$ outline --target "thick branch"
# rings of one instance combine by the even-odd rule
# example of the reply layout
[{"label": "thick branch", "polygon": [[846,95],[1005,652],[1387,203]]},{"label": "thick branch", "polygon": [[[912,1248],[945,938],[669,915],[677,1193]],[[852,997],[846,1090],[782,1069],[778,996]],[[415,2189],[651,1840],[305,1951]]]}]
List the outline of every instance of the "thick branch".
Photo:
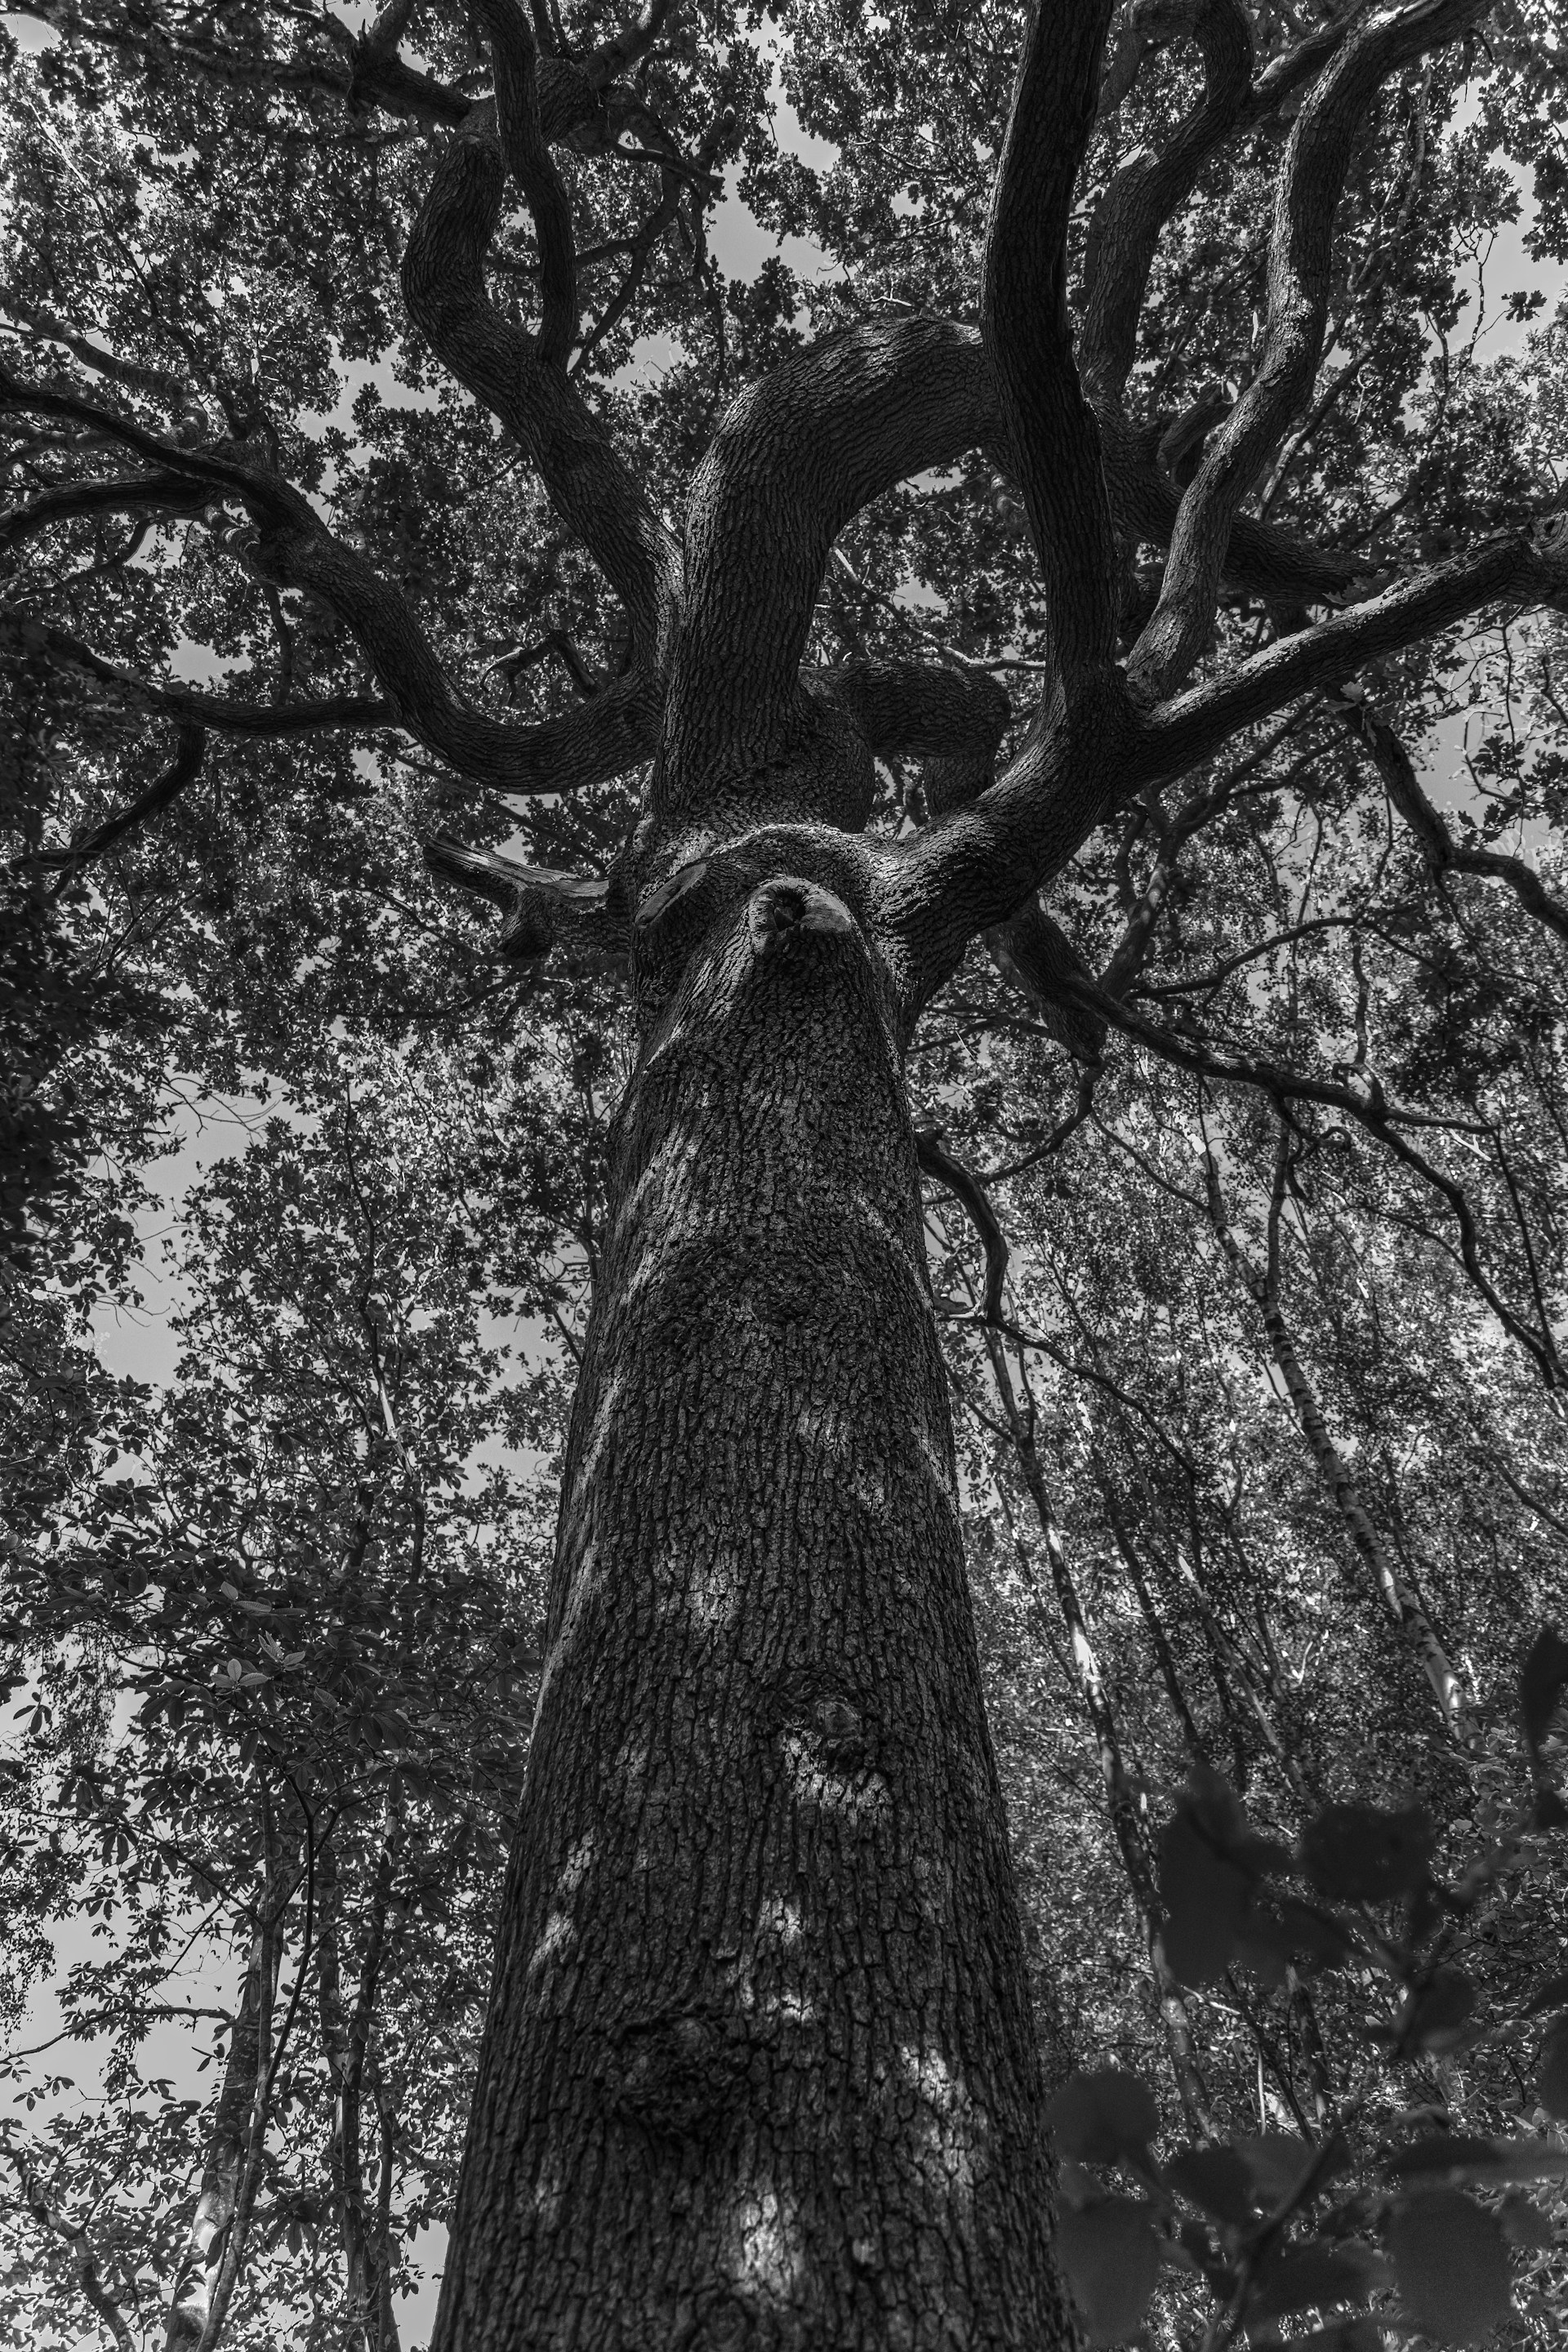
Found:
[{"label": "thick branch", "polygon": [[1428,47],[1458,37],[1481,15],[1486,0],[1415,0],[1414,6],[1373,9],[1359,24],[1301,109],[1279,172],[1268,267],[1268,311],[1261,359],[1252,381],[1214,436],[1182,502],[1159,604],[1128,666],[1134,695],[1150,703],[1167,694],[1186,676],[1208,639],[1232,521],[1283,431],[1309,397],[1321,355],[1331,287],[1333,224],[1352,150],[1371,104],[1386,77]]},{"label": "thick branch", "polygon": [[921,989],[931,993],[955,968],[969,940],[1011,914],[1028,894],[1062,870],[1091,830],[1134,792],[1173,780],[1218,751],[1244,728],[1265,719],[1315,688],[1335,687],[1364,665],[1449,625],[1478,608],[1508,597],[1561,607],[1568,603],[1568,516],[1556,515],[1484,543],[1471,553],[1422,572],[1352,609],[1278,642],[1231,671],[1140,719],[1115,690],[1052,725],[1037,724],[1003,775],[973,801],[908,842],[886,845],[880,854],[885,920],[905,935]]},{"label": "thick branch", "polygon": [[190,518],[201,514],[211,494],[181,474],[166,472],[101,480],[62,483],[44,491],[26,504],[0,516],[0,545],[16,546],[52,525],[86,515],[121,511]]},{"label": "thick branch", "polygon": [[403,268],[403,290],[410,315],[451,374],[513,433],[538,470],[561,520],[588,550],[622,601],[630,626],[637,666],[658,668],[679,591],[679,553],[644,491],[553,357],[564,298],[559,290],[546,298],[548,347],[505,320],[488,298],[482,271],[504,194],[505,169],[493,131],[482,114],[467,121],[447,147],[411,236]]},{"label": "thick branch", "polygon": [[532,33],[516,0],[478,0],[478,13],[489,39],[495,72],[497,113],[507,166],[528,204],[538,243],[542,287],[542,313],[536,345],[540,361],[563,367],[575,339],[578,315],[574,247],[570,205],[542,130],[540,108],[538,62]]},{"label": "thick branch", "polygon": [[134,392],[173,406],[182,406],[190,397],[190,387],[181,379],[164,371],[123,358],[102,348],[78,330],[51,313],[22,302],[7,292],[0,292],[0,310],[42,341],[59,343],[68,350],[83,365]]},{"label": "thick branch", "polygon": [[804,674],[807,689],[829,698],[851,719],[875,756],[913,755],[932,758],[994,758],[1011,714],[1005,689],[983,671],[963,671],[938,664],[864,661]]},{"label": "thick branch", "polygon": [[[1281,528],[1239,513],[1232,518],[1221,569],[1222,584],[1273,604],[1300,604],[1341,599],[1364,573],[1365,566],[1346,556],[1303,542]],[[1097,404],[1105,475],[1116,522],[1125,534],[1161,546],[1168,545],[1175,529],[1183,494],[1157,457],[1152,435],[1142,433],[1108,404]]]},{"label": "thick branch", "polygon": [[1022,992],[1047,1032],[1089,1071],[1100,1069],[1106,1033],[1106,1020],[1086,1002],[1080,991],[1093,980],[1069,939],[1033,895],[1002,925],[986,929],[985,946],[998,970]]},{"label": "thick branch", "polygon": [[1135,352],[1137,326],[1161,230],[1194,188],[1201,171],[1237,122],[1250,90],[1253,33],[1241,0],[1196,0],[1190,28],[1204,58],[1205,86],[1203,100],[1178,128],[1163,153],[1156,157],[1142,150],[1121,169],[1104,194],[1090,236],[1085,265],[1086,293],[1080,342],[1080,364],[1085,382],[1098,400],[1120,403]]},{"label": "thick branch", "polygon": [[[301,494],[279,478],[223,451],[179,449],[97,404],[0,379],[0,404],[41,410],[87,423],[167,471],[183,473],[246,509],[257,528],[252,534],[224,529],[225,542],[266,581],[315,593],[353,633],[386,693],[386,707],[357,705],[360,724],[368,708],[389,717],[460,772],[497,791],[527,794],[565,790],[621,772],[648,754],[657,716],[657,698],[640,677],[631,676],[564,718],[521,728],[495,720],[456,696],[406,598],[368,562],[331,533]],[[161,706],[219,725],[224,704],[183,697]],[[207,510],[222,524],[216,504]]]},{"label": "thick branch", "polygon": [[545,956],[563,936],[599,959],[614,959],[626,951],[630,935],[626,911],[605,878],[522,866],[494,852],[473,850],[446,835],[435,835],[425,845],[426,861],[433,874],[503,908],[504,919],[493,951],[510,961],[528,962]]},{"label": "thick branch", "polygon": [[1505,599],[1561,605],[1568,599],[1568,517],[1553,516],[1485,541],[1467,554],[1424,570],[1343,613],[1276,642],[1226,674],[1172,699],[1152,713],[1142,732],[1136,781],[1142,783],[1173,777],[1215,751],[1239,730],[1270,716],[1303,693],[1339,683],[1369,663],[1455,624],[1483,605]]},{"label": "thick branch", "polygon": [[1067,301],[1067,233],[1076,177],[1093,126],[1110,0],[1038,0],[1026,39],[999,166],[982,273],[982,331],[995,376],[1005,429],[1026,505],[1044,583],[1052,656],[1068,697],[1109,667],[1116,644],[1116,550],[1095,421],[1084,399],[1074,362]]},{"label": "thick branch", "polygon": [[835,537],[861,508],[908,475],[950,464],[984,436],[993,415],[984,362],[973,333],[944,320],[916,318],[863,323],[794,353],[731,405],[697,474],[689,502],[686,569],[690,589],[671,671],[664,795],[671,806],[726,777],[740,777],[776,757],[802,720],[796,680],[824,568]]}]

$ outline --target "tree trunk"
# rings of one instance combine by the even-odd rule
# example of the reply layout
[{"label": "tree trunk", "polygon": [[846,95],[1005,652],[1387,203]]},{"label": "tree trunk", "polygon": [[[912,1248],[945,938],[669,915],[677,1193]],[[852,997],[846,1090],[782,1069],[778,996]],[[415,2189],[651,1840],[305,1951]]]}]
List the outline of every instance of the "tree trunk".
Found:
[{"label": "tree trunk", "polygon": [[442,2352],[607,2347],[1064,2347],[1073,2340],[1050,2264],[1038,2069],[1002,1804],[985,1725],[959,1525],[951,1423],[925,1266],[916,1167],[891,992],[880,960],[837,897],[787,876],[708,907],[618,1113],[611,1216],[565,1464],[548,1655],[506,1901],[489,2019],[435,2339]]},{"label": "tree trunk", "polygon": [[233,2025],[195,2207],[171,2297],[164,2340],[166,2352],[205,2352],[218,2341],[240,2265],[243,2242],[258,2175],[260,2110],[271,2044],[271,2022],[281,1948],[279,1872],[270,1859],[252,1932],[248,1962]]},{"label": "tree trunk", "polygon": [[390,2187],[389,2157],[384,2135],[381,2190],[374,2218],[363,2178],[363,2096],[375,1993],[384,1941],[392,1854],[384,1848],[373,1886],[357,1997],[350,2014],[342,1992],[341,1943],[342,1900],[335,1848],[329,1839],[320,1854],[321,1918],[317,1939],[319,2012],[321,2041],[332,2092],[332,2125],[328,2152],[333,2205],[343,2257],[348,2338],[364,2352],[399,2352],[399,2338],[390,2296],[386,2193]]}]

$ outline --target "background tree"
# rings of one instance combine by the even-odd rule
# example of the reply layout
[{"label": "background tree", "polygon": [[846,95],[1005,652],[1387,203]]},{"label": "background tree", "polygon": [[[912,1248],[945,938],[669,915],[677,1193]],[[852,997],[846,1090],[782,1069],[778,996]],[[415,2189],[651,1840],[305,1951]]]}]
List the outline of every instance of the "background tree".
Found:
[{"label": "background tree", "polygon": [[[1038,1955],[1058,1978],[1049,2044],[1062,2070],[1113,1979],[1063,1965],[1062,1904],[1132,1919],[1189,2131],[1208,2136],[1256,2057],[1260,2119],[1321,2132],[1339,2111],[1308,1981],[1366,1959],[1282,1910],[1252,1936],[1240,2046],[1207,2062],[1194,2034],[1177,1890],[1151,1853],[1148,1788],[1220,1761],[1289,1832],[1308,1828],[1357,1756],[1481,1828],[1519,1650],[1561,1601],[1560,880],[1552,513],[1561,327],[1489,365],[1458,282],[1535,166],[1533,238],[1561,253],[1550,26],[1477,5],[1363,8],[1298,20],[1226,5],[862,22],[858,12],[780,12],[773,52],[805,132],[837,159],[816,173],[771,138],[763,46],[722,17],[630,29],[493,5],[477,37],[395,8],[359,35],[328,16],[116,13],[59,20],[64,37],[16,75],[7,384],[22,555],[9,628],[31,746],[18,790],[18,1100],[33,1192],[75,1190],[69,1240],[34,1237],[22,1351],[31,1400],[72,1397],[64,1273],[96,1265],[89,1082],[125,1125],[132,1168],[155,1121],[156,1071],[293,1080],[310,1037],[442,1040],[475,1021],[494,1072],[503,1011],[465,968],[464,926],[419,877],[436,869],[504,904],[511,968],[547,958],[521,1033],[561,1024],[579,1134],[499,1145],[504,1216],[535,1217],[537,1296],[580,1345],[571,1287],[591,1278],[546,1664],[442,2339],[914,2340],[941,2320],[978,2343],[1058,2338],[1024,1948],[969,1623],[945,1386],[980,1416],[964,1425],[964,1486]],[[1099,1813],[1063,1805],[1025,1740],[1031,1710],[1083,1709],[1125,1886],[1066,1865]],[[343,2118],[365,2074],[326,1969],[320,2010],[337,2105],[332,2177],[353,2309],[386,2266],[355,2200]],[[806,289],[779,263],[734,286],[712,260],[706,215],[727,169],[760,217],[838,264]],[[942,1288],[961,1328],[936,1350],[909,1113],[942,1200],[962,1202],[988,1244],[989,1274]],[[1472,805],[1447,809],[1410,755],[1466,695],[1497,699]],[[1065,1631],[1064,1681],[1013,1656],[1016,1609]],[[1216,1798],[1189,1798],[1183,1830],[1247,1880]],[[266,1383],[279,1400],[293,1302],[262,1280]],[[520,719],[504,706],[558,660],[563,700]],[[247,1915],[263,1945],[285,1892],[263,1873]],[[1394,1975],[1439,1966],[1414,1913]],[[1026,1244],[1005,1287],[994,1197]],[[362,1293],[366,1359],[384,1391],[384,1342]],[[605,1019],[626,960],[627,1046]],[[145,987],[122,1013],[100,995],[132,969]],[[174,731],[155,759],[137,748],[150,716]]]}]

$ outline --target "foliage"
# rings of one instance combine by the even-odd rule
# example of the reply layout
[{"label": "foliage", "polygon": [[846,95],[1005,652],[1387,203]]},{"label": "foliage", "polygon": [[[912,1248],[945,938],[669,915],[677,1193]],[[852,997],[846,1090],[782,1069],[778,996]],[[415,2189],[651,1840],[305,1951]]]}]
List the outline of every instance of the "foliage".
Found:
[{"label": "foliage", "polygon": [[[973,953],[924,1023],[910,1085],[1011,1252],[1000,1315],[986,1315],[974,1236],[945,1183],[929,1193],[932,1269],[947,1327],[990,1692],[1068,2168],[1062,2252],[1097,2337],[1254,2341],[1361,2352],[1394,2292],[1412,2327],[1466,2342],[1504,2321],[1504,2250],[1513,2266],[1513,2341],[1562,2329],[1563,2249],[1533,2182],[1562,2178],[1567,2009],[1553,1717],[1567,1628],[1562,620],[1510,604],[1295,703],[1180,782],[1132,799],[1052,886],[1051,911],[1100,982],[1096,1056],[1060,1004]],[[8,2019],[48,1979],[62,1921],[90,1919],[94,1953],[58,1988],[65,2049],[107,2052],[100,2105],[20,2060],[7,2143],[44,2216],[7,2214],[9,2341],[76,2344],[88,2323],[80,2246],[57,2225],[85,2215],[104,2290],[152,2340],[178,2273],[260,1941],[278,1948],[247,2242],[228,2341],[372,2341],[363,2278],[405,2279],[450,2194],[511,1792],[526,1749],[549,1511],[569,1369],[599,1243],[605,1125],[629,1053],[616,973],[564,940],[546,961],[497,971],[479,921],[436,887],[417,845],[436,828],[493,846],[521,827],[521,854],[604,878],[634,816],[623,780],[519,807],[487,795],[384,715],[268,733],[286,707],[368,694],[354,634],[321,597],[247,569],[234,517],[201,503],[68,513],[16,541],[6,591],[0,821],[13,845],[0,940]],[[444,131],[377,100],[359,28],[295,7],[56,7],[29,53],[5,36],[5,366],[183,445],[259,449],[317,501],[343,541],[396,583],[468,703],[492,718],[569,716],[621,673],[625,616],[507,435],[406,325],[396,276]],[[595,415],[676,509],[730,397],[815,335],[907,310],[971,316],[1022,22],[1017,6],[675,11],[593,117],[554,149],[570,194],[588,311],[576,365]],[[1492,286],[1492,248],[1542,278],[1568,250],[1559,27],[1541,4],[1392,77],[1353,151],[1314,394],[1254,505],[1373,582],[1483,541],[1560,496],[1568,320],[1540,287]],[[1049,650],[1036,556],[1018,486],[978,449],[858,514],[837,540],[807,660],[928,658],[981,667],[1015,694],[1008,750]],[[1208,418],[1252,372],[1264,311],[1273,180],[1289,105],[1210,163],[1165,229],[1143,310],[1126,412],[1142,446]],[[1163,150],[1198,86],[1181,11],[1123,10],[1070,237],[1073,300],[1106,191]],[[179,1369],[165,1384],[116,1377],[91,1346],[93,1318],[133,1312],[189,1104],[260,1107],[245,1151],[174,1204]],[[4,419],[17,507],[112,471],[121,460],[81,418]],[[224,2011],[200,2104],[162,2074],[187,1937]],[[475,30],[435,8],[401,26],[404,59],[464,99],[490,68]],[[491,255],[509,317],[532,316],[539,249],[521,202],[509,202]],[[939,778],[913,757],[884,761],[875,825],[912,835]],[[1288,625],[1264,595],[1228,592],[1215,625],[1216,668]],[[203,689],[261,715],[206,738],[175,789],[192,706]],[[1146,616],[1162,551],[1124,545],[1127,635]],[[616,28],[605,10],[541,11],[580,60]],[[1251,8],[1260,58],[1283,55],[1296,11]],[[1435,1706],[1418,1618],[1451,1667],[1459,1704]],[[729,257],[725,228],[786,241],[754,271]]]},{"label": "foliage", "polygon": [[[1202,2297],[1215,2306],[1200,2339],[1208,2352],[1244,2329],[1249,2344],[1279,2345],[1315,2309],[1322,2325],[1289,2341],[1350,2352],[1381,2341],[1384,2318],[1449,2343],[1486,2342],[1516,2311],[1509,2248],[1523,2257],[1519,2308],[1547,2321],[1555,2232],[1549,2213],[1519,2185],[1568,2179],[1568,2149],[1548,2138],[1480,2136],[1428,2106],[1388,2118],[1418,2135],[1379,2140],[1387,2074],[1434,2061],[1476,2063],[1488,2048],[1535,2044],[1537,2110],[1556,2122],[1568,2118],[1560,2051],[1568,2012],[1568,1979],[1560,1973],[1534,1990],[1514,2017],[1477,2017],[1479,1985],[1452,1955],[1483,1948],[1493,1906],[1518,1900],[1531,1861],[1543,1853],[1542,1799],[1533,1791],[1450,1885],[1431,1867],[1439,1831],[1426,1811],[1335,1802],[1306,1822],[1294,1851],[1257,1833],[1222,1778],[1199,1770],[1162,1832],[1160,1888],[1164,1950],[1178,1980],[1196,1989],[1239,1963],[1268,1987],[1351,1974],[1376,2005],[1359,2019],[1365,2061],[1308,2137],[1269,2131],[1228,2141],[1214,2137],[1158,2160],[1159,2107],[1145,2084],[1115,2068],[1072,2074],[1052,2100],[1051,2117],[1064,2165],[1063,2262],[1093,2343],[1117,2343],[1137,2332],[1163,2269],[1174,2275],[1169,2299],[1179,2309]],[[1531,1759],[1553,1707],[1544,1704],[1540,1660],[1562,1645],[1543,1633],[1520,1680]],[[1143,2194],[1117,2194],[1100,2176],[1121,2167]],[[1375,2314],[1342,2312],[1373,2296]]]}]

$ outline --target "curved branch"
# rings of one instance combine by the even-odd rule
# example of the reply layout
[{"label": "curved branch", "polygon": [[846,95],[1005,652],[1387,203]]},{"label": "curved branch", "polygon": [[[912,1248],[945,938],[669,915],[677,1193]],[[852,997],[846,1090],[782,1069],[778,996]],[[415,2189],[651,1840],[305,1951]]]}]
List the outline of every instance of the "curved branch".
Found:
[{"label": "curved branch", "polygon": [[962,1205],[982,1240],[985,1254],[986,1276],[980,1319],[988,1326],[999,1322],[1009,1255],[1006,1241],[980,1179],[947,1151],[944,1130],[933,1126],[915,1129],[916,1156],[921,1171],[942,1184]]},{"label": "curved branch", "polygon": [[[1232,516],[1219,573],[1222,584],[1275,604],[1300,604],[1342,599],[1367,572],[1355,559],[1302,542],[1284,529],[1240,513]],[[1152,435],[1142,433],[1107,403],[1096,403],[1104,467],[1115,520],[1126,534],[1167,547],[1176,529],[1183,494],[1156,455]]]},{"label": "curved branch", "polygon": [[1417,840],[1429,869],[1436,877],[1451,869],[1504,880],[1526,909],[1563,940],[1568,942],[1568,905],[1549,892],[1532,868],[1521,858],[1489,849],[1477,849],[1455,841],[1441,815],[1424,793],[1411,760],[1394,730],[1362,701],[1348,703],[1343,713],[1346,729],[1368,751],[1393,803]]},{"label": "curved branch", "polygon": [[1562,607],[1568,604],[1568,516],[1558,515],[1492,538],[1461,557],[1425,569],[1344,612],[1272,644],[1231,671],[1173,698],[1150,714],[1142,730],[1138,759],[1138,782],[1171,778],[1218,750],[1237,730],[1268,717],[1302,693],[1336,685],[1370,662],[1450,625],[1483,605],[1509,598]]},{"label": "curved branch", "polygon": [[[503,320],[485,291],[484,262],[504,196],[505,166],[490,124],[481,113],[466,121],[445,150],[409,241],[401,275],[408,313],[451,374],[513,433],[538,470],[558,515],[596,562],[626,609],[637,666],[658,667],[679,591],[679,562],[676,544],[604,430],[543,344]],[[556,341],[563,298],[559,289],[546,303]]]},{"label": "curved branch", "polygon": [[[220,528],[224,542],[267,582],[315,593],[353,633],[383,687],[387,705],[350,705],[351,723],[384,723],[388,716],[458,771],[496,791],[526,794],[563,791],[619,774],[648,755],[658,719],[658,691],[636,673],[565,717],[526,728],[497,721],[456,695],[406,597],[327,529],[303,495],[279,478],[222,451],[179,449],[96,404],[22,385],[0,373],[0,406],[34,408],[83,421],[163,468],[185,475],[243,505],[257,528],[249,533],[235,529],[210,502],[205,510]],[[159,706],[223,725],[223,701],[158,689]]]},{"label": "curved branch", "polygon": [[169,769],[132,803],[63,851],[40,853],[37,863],[47,868],[63,869],[67,877],[102,856],[128,833],[134,830],[172,803],[198,776],[207,740],[202,725],[186,721],[178,726],[176,757]]},{"label": "curved branch", "polygon": [[1334,220],[1354,141],[1383,80],[1404,63],[1466,31],[1483,12],[1486,0],[1415,0],[1412,6],[1373,8],[1357,26],[1303,106],[1288,145],[1278,182],[1269,258],[1268,318],[1262,354],[1253,379],[1211,441],[1180,508],[1160,600],[1129,664],[1129,682],[1138,698],[1152,703],[1181,682],[1204,648],[1210,631],[1232,521],[1279,436],[1310,394],[1321,350],[1330,293]]},{"label": "curved branch", "polygon": [[1011,713],[1006,690],[984,672],[957,670],[939,664],[862,661],[803,674],[806,688],[833,701],[849,718],[875,756],[913,755],[932,758],[983,758],[989,765],[1000,745]]},{"label": "curved branch", "polygon": [[542,131],[540,106],[538,60],[532,33],[517,0],[478,0],[478,15],[489,38],[496,81],[496,106],[503,151],[510,172],[523,194],[532,218],[540,255],[542,312],[536,344],[538,358],[546,364],[563,366],[576,336],[578,314],[574,246],[570,205]]},{"label": "curved branch", "polygon": [[181,474],[173,471],[110,479],[58,484],[0,516],[0,545],[17,546],[53,524],[87,515],[125,510],[192,518],[199,515],[210,501],[209,493]]},{"label": "curved branch", "polygon": [[1047,1031],[1090,1073],[1100,1069],[1107,1026],[1104,1016],[1086,1002],[1082,988],[1093,986],[1092,976],[1068,936],[1040,904],[1033,895],[1003,924],[984,932],[985,946],[996,968],[1023,993]]},{"label": "curved branch", "polygon": [[324,728],[365,729],[391,726],[395,719],[391,705],[366,698],[341,698],[295,704],[247,704],[174,685],[161,685],[140,677],[102,656],[68,633],[46,625],[28,616],[0,607],[0,643],[24,652],[38,654],[114,688],[154,713],[170,717],[184,725],[260,738],[297,736]]},{"label": "curved branch", "polygon": [[985,435],[994,415],[983,353],[973,331],[938,319],[912,318],[861,323],[792,354],[731,404],[695,477],[689,502],[685,560],[690,589],[672,661],[662,795],[671,808],[725,777],[739,777],[773,759],[801,722],[795,679],[833,539],[860,509],[908,475],[950,464]]},{"label": "curved branch", "polygon": [[1085,261],[1085,289],[1079,364],[1091,397],[1120,403],[1134,357],[1138,322],[1161,230],[1192,192],[1205,165],[1237,123],[1250,92],[1253,53],[1251,24],[1239,0],[1196,0],[1189,27],[1202,53],[1205,81],[1204,100],[1179,127],[1162,155],[1141,152],[1125,163],[1108,187],[1091,229]]},{"label": "curved branch", "polygon": [[1067,235],[1075,180],[1093,126],[1111,0],[1038,0],[1026,38],[999,166],[983,265],[981,327],[1043,577],[1051,654],[1070,700],[1081,683],[1108,670],[1115,651],[1118,565],[1096,425],[1078,381],[1067,304]]}]

